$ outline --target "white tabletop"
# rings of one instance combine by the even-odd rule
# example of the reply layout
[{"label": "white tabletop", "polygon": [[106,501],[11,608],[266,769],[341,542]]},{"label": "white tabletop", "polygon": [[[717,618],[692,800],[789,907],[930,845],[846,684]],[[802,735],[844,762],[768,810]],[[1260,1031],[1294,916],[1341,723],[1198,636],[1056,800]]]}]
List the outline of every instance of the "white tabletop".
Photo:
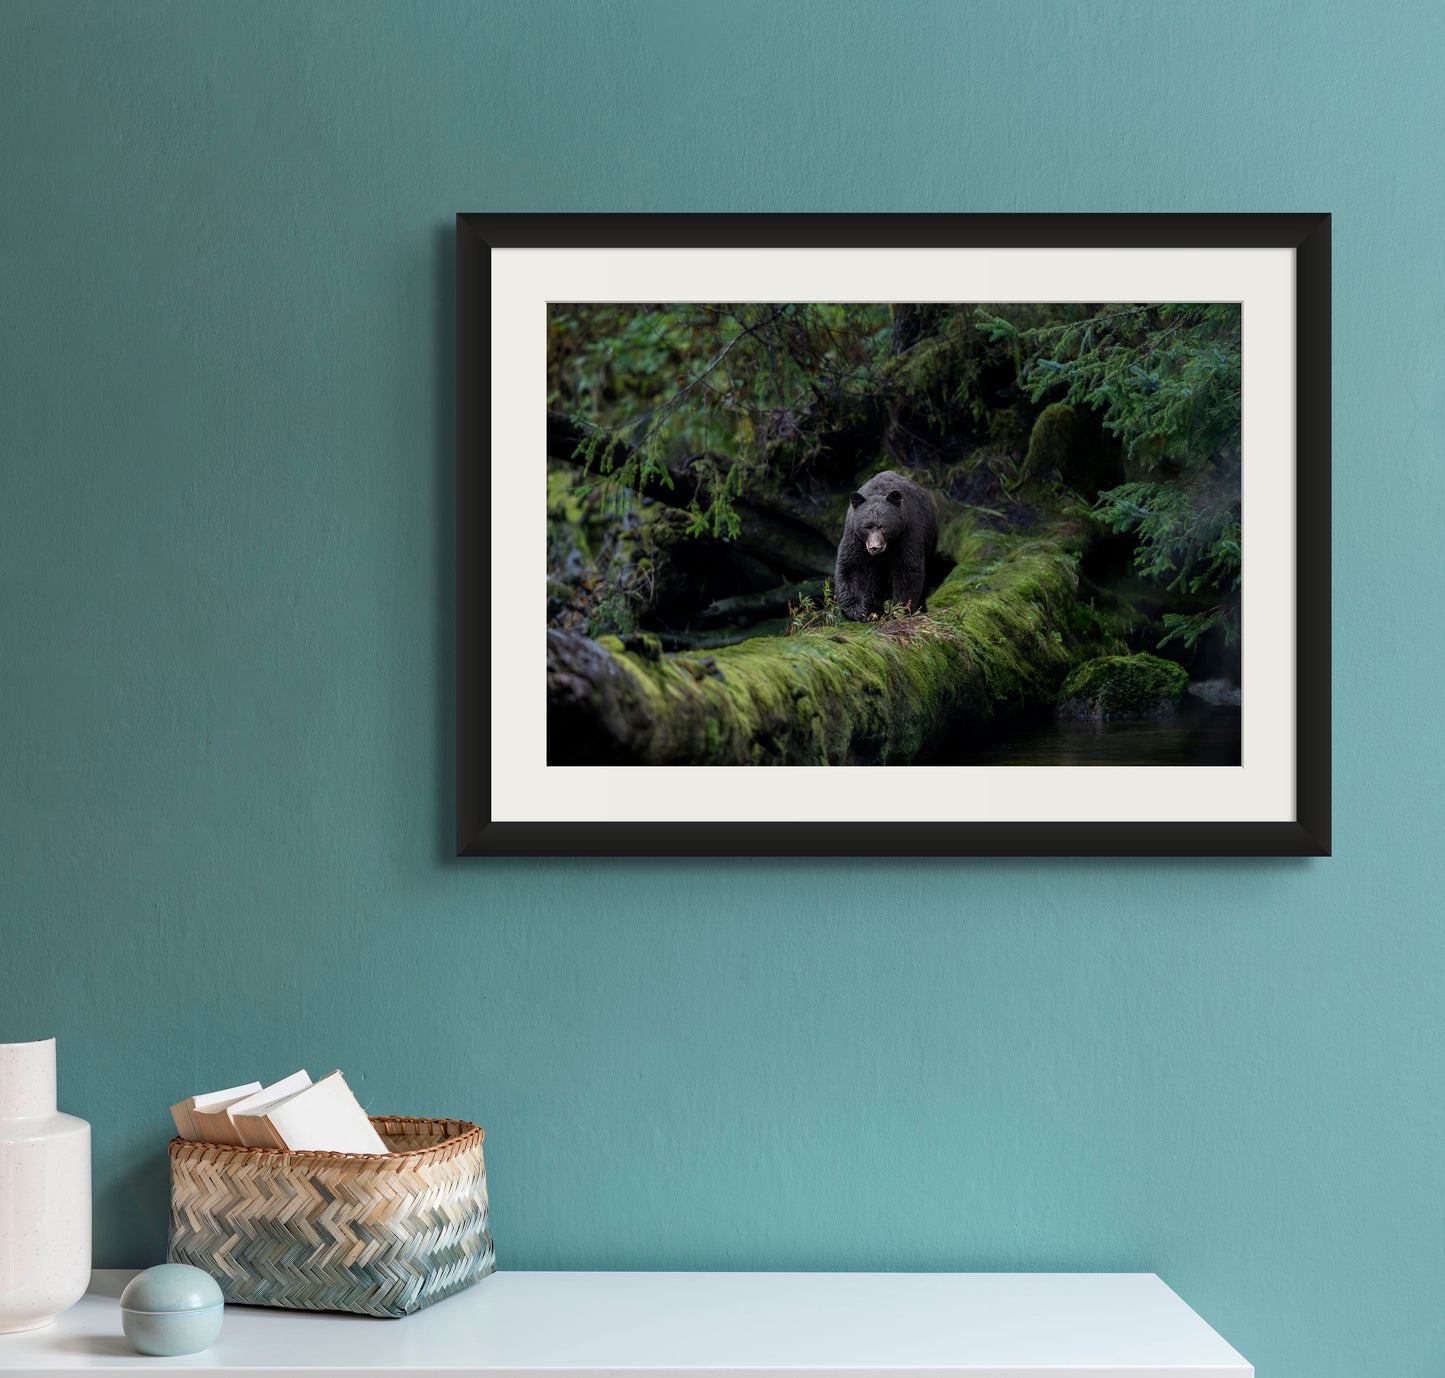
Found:
[{"label": "white tabletop", "polygon": [[1154,1274],[881,1274],[504,1272],[400,1321],[228,1305],[220,1338],[202,1354],[166,1359],[139,1357],[123,1338],[117,1299],[131,1272],[97,1271],[87,1296],[49,1328],[0,1337],[0,1375],[38,1375],[77,1370],[121,1369],[138,1374],[226,1373],[300,1378],[324,1369],[384,1374],[469,1373],[484,1378],[613,1378],[629,1372],[782,1378],[797,1374],[914,1375],[920,1369],[942,1378],[1252,1378],[1253,1368]]}]

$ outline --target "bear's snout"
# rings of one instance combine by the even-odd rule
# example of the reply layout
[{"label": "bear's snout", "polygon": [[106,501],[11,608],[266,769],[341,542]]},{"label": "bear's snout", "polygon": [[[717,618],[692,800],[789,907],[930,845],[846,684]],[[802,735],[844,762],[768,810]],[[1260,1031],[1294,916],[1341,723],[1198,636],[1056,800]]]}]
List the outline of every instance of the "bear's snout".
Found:
[{"label": "bear's snout", "polygon": [[871,555],[882,553],[886,550],[887,540],[880,531],[873,531],[868,533],[866,544],[866,550]]}]

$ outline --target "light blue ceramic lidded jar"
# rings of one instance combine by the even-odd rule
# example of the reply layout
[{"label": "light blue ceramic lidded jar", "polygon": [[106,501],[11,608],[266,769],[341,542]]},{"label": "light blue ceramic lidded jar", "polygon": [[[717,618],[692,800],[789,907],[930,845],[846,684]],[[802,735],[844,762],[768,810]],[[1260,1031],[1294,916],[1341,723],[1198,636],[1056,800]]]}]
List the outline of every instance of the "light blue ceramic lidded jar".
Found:
[{"label": "light blue ceramic lidded jar", "polygon": [[122,1292],[120,1303],[124,1333],[140,1353],[156,1356],[171,1356],[195,1353],[207,1348],[219,1334],[223,1318],[223,1297],[217,1282],[204,1271],[187,1265],[167,1263],[155,1266],[133,1277]]}]

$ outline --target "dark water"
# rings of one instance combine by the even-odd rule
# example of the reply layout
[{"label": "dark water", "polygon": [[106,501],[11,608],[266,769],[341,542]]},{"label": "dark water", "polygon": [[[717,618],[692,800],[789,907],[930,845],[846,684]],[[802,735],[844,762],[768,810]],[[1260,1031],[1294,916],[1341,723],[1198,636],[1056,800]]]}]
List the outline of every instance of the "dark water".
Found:
[{"label": "dark water", "polygon": [[989,766],[1018,765],[1052,766],[1073,765],[1114,766],[1238,766],[1241,761],[1241,713],[1239,709],[1211,709],[1150,721],[1086,723],[1048,719],[1018,722],[986,740],[953,739],[927,764]]}]

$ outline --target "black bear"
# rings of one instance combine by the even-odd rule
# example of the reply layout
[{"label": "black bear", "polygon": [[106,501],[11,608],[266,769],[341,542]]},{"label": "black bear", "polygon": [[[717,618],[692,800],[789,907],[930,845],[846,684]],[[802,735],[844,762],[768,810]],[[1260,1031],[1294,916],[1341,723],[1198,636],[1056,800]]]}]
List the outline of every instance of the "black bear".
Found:
[{"label": "black bear", "polygon": [[863,621],[882,613],[887,602],[922,610],[926,565],[934,558],[937,541],[937,519],[932,496],[916,482],[889,469],[874,476],[850,497],[851,504],[838,550],[834,582],[834,599],[841,613],[850,620]]}]

